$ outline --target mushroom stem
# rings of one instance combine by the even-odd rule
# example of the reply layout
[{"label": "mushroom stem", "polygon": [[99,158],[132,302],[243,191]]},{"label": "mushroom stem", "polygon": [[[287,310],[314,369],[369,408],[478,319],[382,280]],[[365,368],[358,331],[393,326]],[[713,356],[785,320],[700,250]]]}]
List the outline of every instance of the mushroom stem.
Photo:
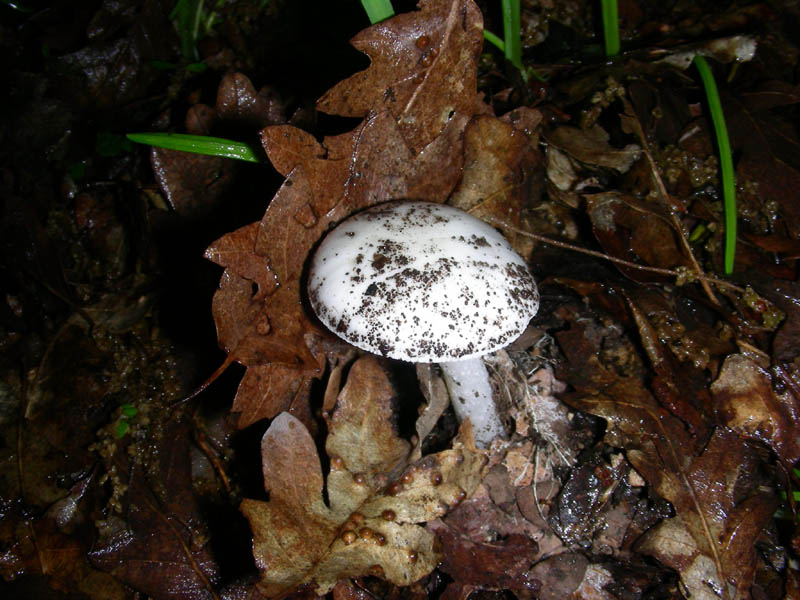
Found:
[{"label": "mushroom stem", "polygon": [[481,357],[459,361],[439,363],[447,386],[453,408],[459,421],[469,418],[472,424],[476,445],[480,447],[487,447],[493,439],[505,434],[504,428],[499,418],[493,398],[493,392],[486,367]]}]

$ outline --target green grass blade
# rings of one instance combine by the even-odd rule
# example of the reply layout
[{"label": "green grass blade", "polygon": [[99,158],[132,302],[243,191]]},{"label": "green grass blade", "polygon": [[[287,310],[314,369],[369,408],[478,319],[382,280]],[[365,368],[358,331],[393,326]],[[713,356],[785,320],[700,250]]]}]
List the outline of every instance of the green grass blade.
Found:
[{"label": "green grass blade", "polygon": [[181,44],[181,53],[184,58],[188,60],[195,60],[198,58],[196,44],[198,40],[200,24],[203,12],[203,0],[178,0],[174,6],[169,16],[174,23],[179,35]]},{"label": "green grass blade", "polygon": [[251,147],[247,144],[226,139],[213,137],[170,133],[133,133],[126,136],[131,141],[167,149],[228,158],[258,163],[262,162]]},{"label": "green grass blade", "polygon": [[361,0],[362,5],[368,16],[372,24],[374,24],[394,16],[394,10],[390,0]]},{"label": "green grass blade", "polygon": [[505,53],[505,45],[504,40],[495,34],[489,31],[484,29],[483,31],[483,35],[486,40],[494,45],[501,51]]},{"label": "green grass blade", "polygon": [[619,54],[620,50],[619,28],[618,21],[618,8],[616,0],[601,0],[602,18],[604,33],[604,39],[606,56],[615,56]]},{"label": "green grass blade", "polygon": [[718,90],[711,70],[706,60],[701,55],[695,55],[694,62],[700,75],[705,91],[710,114],[715,131],[720,158],[720,167],[725,217],[725,233],[724,272],[729,275],[733,273],[737,232],[737,212],[732,154],[726,125]]},{"label": "green grass blade", "polygon": [[521,24],[521,10],[519,0],[502,0],[502,9],[504,29],[504,51],[506,59],[510,62],[518,69],[522,71],[520,30]]}]

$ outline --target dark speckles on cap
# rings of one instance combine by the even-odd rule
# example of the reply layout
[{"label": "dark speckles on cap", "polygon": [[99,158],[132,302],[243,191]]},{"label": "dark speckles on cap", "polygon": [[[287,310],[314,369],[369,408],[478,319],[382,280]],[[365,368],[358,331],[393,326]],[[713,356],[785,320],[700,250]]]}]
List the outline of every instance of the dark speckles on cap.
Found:
[{"label": "dark speckles on cap", "polygon": [[498,232],[485,223],[455,208],[427,202],[389,202],[357,214],[329,233],[320,245],[312,262],[309,279],[309,301],[321,321],[350,343],[363,349],[395,358],[420,362],[439,362],[477,356],[497,349],[509,343],[521,333],[538,308],[538,291],[526,265]]}]

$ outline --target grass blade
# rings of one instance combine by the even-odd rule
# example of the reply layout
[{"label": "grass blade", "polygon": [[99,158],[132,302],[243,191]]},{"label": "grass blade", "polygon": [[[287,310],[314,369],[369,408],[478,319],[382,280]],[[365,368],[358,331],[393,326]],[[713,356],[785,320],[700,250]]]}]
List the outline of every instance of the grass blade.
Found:
[{"label": "grass blade", "polygon": [[496,46],[499,50],[505,53],[505,45],[504,40],[495,34],[485,29],[484,28],[483,33],[484,39]]},{"label": "grass blade", "polygon": [[619,54],[620,50],[619,28],[618,21],[618,8],[616,0],[601,0],[602,17],[605,47],[606,56],[615,56]]},{"label": "grass blade", "polygon": [[504,51],[506,59],[514,65],[518,70],[522,71],[520,26],[521,28],[521,10],[519,0],[502,0],[502,7],[504,30]]},{"label": "grass blade", "polygon": [[390,0],[361,0],[362,5],[368,16],[372,24],[374,24],[394,16],[394,10]]},{"label": "grass blade", "polygon": [[200,154],[223,157],[258,163],[262,162],[251,147],[247,144],[227,139],[213,137],[171,133],[132,133],[125,137],[134,142],[168,149]]},{"label": "grass blade", "polygon": [[694,63],[700,75],[705,91],[710,114],[715,131],[720,160],[720,164],[725,218],[725,233],[724,272],[729,275],[733,273],[737,232],[737,212],[732,154],[726,124],[718,91],[711,69],[704,57],[696,55],[694,59]]}]

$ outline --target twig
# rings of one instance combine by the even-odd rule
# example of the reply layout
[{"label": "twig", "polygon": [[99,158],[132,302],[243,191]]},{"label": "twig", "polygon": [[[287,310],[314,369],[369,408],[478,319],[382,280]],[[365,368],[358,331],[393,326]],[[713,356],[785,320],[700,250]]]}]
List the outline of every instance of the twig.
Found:
[{"label": "twig", "polygon": [[640,122],[633,109],[629,100],[624,95],[621,99],[624,105],[629,124],[633,126],[635,134],[639,138],[642,149],[649,162],[653,178],[660,200],[669,213],[674,227],[678,233],[683,247],[691,263],[706,294],[714,305],[719,306],[719,301],[714,294],[702,269],[693,253],[683,228],[675,213],[670,207],[668,194],[659,173]]},{"label": "twig", "polygon": [[[589,255],[622,265],[630,268],[672,277],[680,277],[681,273],[677,270],[643,265],[622,259],[545,236],[525,231],[515,227],[501,219],[486,215],[484,219],[495,224],[499,227],[529,238],[558,247]],[[709,276],[700,271],[697,278],[707,287],[709,283],[728,288],[743,294],[746,290],[725,280]]]},{"label": "twig", "polygon": [[195,398],[201,393],[223,373],[234,361],[233,353],[229,353],[221,365],[204,381],[193,391],[188,395],[172,402],[170,410],[173,410],[179,406]]},{"label": "twig", "polygon": [[227,494],[231,494],[231,485],[226,473],[224,465],[217,455],[214,449],[211,448],[207,442],[207,437],[199,425],[199,417],[197,417],[197,410],[193,416],[194,426],[193,430],[195,442],[199,448],[206,456],[211,463]]}]

